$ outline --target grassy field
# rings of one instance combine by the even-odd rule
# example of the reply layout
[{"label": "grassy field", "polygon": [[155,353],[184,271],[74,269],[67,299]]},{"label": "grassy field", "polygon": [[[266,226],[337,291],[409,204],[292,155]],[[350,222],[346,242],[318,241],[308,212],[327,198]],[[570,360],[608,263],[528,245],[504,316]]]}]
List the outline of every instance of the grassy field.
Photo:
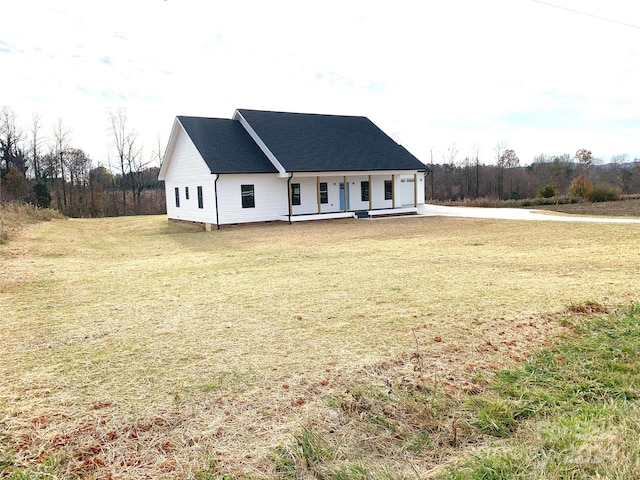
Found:
[{"label": "grassy field", "polygon": [[638,300],[640,293],[640,225],[571,224],[444,218],[418,218],[245,226],[208,233],[187,225],[171,224],[163,216],[57,220],[28,226],[0,250],[0,353],[0,472],[15,478],[429,478],[466,457],[467,453],[493,443],[493,433],[478,429],[463,411],[469,397],[484,396],[498,370],[514,368],[540,348],[553,348],[559,338],[576,332],[572,317],[588,314],[605,315]]}]

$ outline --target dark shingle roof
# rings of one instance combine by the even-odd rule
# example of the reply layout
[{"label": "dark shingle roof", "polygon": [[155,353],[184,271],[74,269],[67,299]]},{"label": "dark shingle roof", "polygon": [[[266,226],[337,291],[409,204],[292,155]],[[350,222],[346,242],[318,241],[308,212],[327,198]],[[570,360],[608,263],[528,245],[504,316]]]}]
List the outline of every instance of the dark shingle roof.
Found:
[{"label": "dark shingle roof", "polygon": [[240,113],[280,162],[287,171],[302,172],[325,171],[406,170],[423,170],[427,167],[404,148],[395,142],[366,117],[290,113],[239,109]]},{"label": "dark shingle roof", "polygon": [[277,173],[277,170],[252,139],[238,121],[225,119],[179,116],[178,119],[191,139],[212,173]]}]

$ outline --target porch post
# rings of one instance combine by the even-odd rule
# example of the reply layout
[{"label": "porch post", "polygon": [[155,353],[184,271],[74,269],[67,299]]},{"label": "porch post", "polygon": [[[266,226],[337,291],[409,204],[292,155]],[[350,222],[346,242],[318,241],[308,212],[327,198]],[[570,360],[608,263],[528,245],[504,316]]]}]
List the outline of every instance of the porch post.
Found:
[{"label": "porch post", "polygon": [[320,184],[320,178],[318,175],[316,178],[317,202],[317,213],[321,215],[321,203]]},{"label": "porch post", "polygon": [[368,176],[369,188],[369,209],[371,212],[372,208],[372,196],[373,198],[372,191],[372,175],[370,175]]},{"label": "porch post", "polygon": [[392,209],[395,208],[395,174],[392,174]]},{"label": "porch post", "polygon": [[343,176],[343,187],[344,185],[343,192],[343,198],[344,208],[344,212],[347,212],[348,210],[347,195],[347,185],[346,176],[347,175]]},{"label": "porch post", "polygon": [[293,212],[291,185],[291,181],[293,176],[293,172],[291,172],[289,177],[287,181],[288,199],[288,208],[289,224],[291,224],[291,219]]},{"label": "porch post", "polygon": [[417,207],[417,173],[414,173],[414,207]]}]

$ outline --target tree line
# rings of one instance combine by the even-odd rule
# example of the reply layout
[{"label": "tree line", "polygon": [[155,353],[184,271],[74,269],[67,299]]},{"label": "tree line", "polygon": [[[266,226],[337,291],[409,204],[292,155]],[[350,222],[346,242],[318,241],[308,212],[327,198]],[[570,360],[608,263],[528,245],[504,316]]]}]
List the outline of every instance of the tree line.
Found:
[{"label": "tree line", "polygon": [[590,191],[606,191],[610,196],[640,193],[640,159],[630,160],[627,155],[615,156],[607,160],[595,158],[589,150],[581,148],[572,155],[567,153],[558,155],[542,154],[536,156],[530,165],[522,166],[515,151],[507,148],[501,143],[496,146],[495,164],[480,163],[477,152],[458,161],[455,147],[449,148],[443,156],[443,163],[429,165],[431,172],[427,178],[425,189],[426,198],[441,201],[456,201],[482,198],[504,200],[528,199],[538,197],[577,196],[587,197]]},{"label": "tree line", "polygon": [[[69,216],[79,217],[166,213],[166,202],[163,183],[157,180],[162,153],[159,143],[156,151],[145,154],[134,129],[130,126],[125,109],[108,113],[108,130],[112,147],[112,156],[108,166],[96,164],[83,150],[72,145],[70,130],[60,119],[46,132],[39,115],[33,114],[28,127],[19,124],[16,113],[8,106],[0,108],[0,201],[16,200],[25,201],[41,207],[52,207]],[[610,194],[640,194],[640,159],[631,160],[624,154],[607,160],[594,158],[590,151],[583,148],[571,155],[566,153],[558,155],[539,154],[529,166],[521,166],[519,156],[502,141],[495,146],[495,164],[480,163],[478,150],[459,161],[457,147],[451,146],[442,156],[442,163],[429,163],[430,172],[425,185],[425,198],[440,201],[454,201],[483,198],[505,200],[568,195],[587,196],[593,189]]]},{"label": "tree line", "polygon": [[0,108],[0,202],[14,200],[29,202],[40,207],[52,207],[69,216],[78,217],[114,216],[140,214],[157,214],[166,212],[165,198],[163,184],[157,180],[161,155],[160,145],[155,152],[145,154],[135,131],[129,124],[126,111],[108,112],[109,131],[114,157],[108,166],[98,165],[81,149],[73,145],[70,130],[60,119],[46,132],[40,116],[33,114],[28,127],[19,124],[17,115],[8,105]]}]

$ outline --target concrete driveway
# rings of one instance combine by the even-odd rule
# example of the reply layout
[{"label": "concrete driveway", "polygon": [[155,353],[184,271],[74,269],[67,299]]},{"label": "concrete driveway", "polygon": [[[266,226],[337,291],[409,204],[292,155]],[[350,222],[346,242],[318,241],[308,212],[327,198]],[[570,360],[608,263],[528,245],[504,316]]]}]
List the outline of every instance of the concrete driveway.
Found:
[{"label": "concrete driveway", "polygon": [[617,217],[592,217],[558,214],[548,213],[545,211],[541,211],[512,208],[494,208],[446,206],[425,204],[425,206],[418,211],[419,215],[428,216],[442,216],[491,219],[522,220],[538,220],[568,222],[588,222],[611,223],[640,223],[640,219]]}]

